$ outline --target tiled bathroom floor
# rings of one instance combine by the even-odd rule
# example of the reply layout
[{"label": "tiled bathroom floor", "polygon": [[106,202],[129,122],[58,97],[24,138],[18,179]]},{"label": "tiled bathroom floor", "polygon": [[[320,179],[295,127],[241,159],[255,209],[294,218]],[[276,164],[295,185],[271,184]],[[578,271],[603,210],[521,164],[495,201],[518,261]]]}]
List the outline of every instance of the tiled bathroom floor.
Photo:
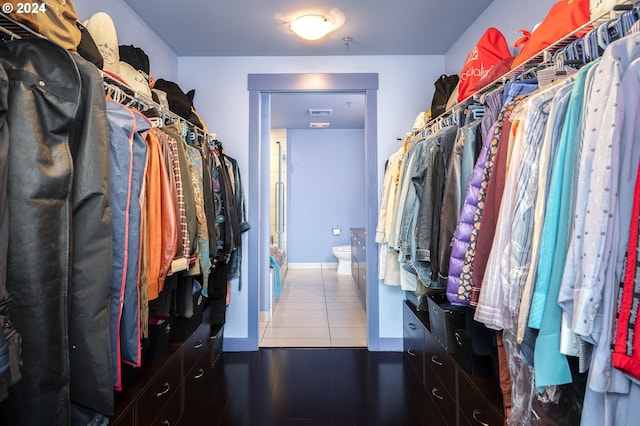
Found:
[{"label": "tiled bathroom floor", "polygon": [[275,306],[271,320],[260,324],[260,347],[367,347],[365,311],[359,299],[356,285],[350,275],[337,275],[335,268],[317,269],[295,269],[289,268],[282,286],[280,296]]}]

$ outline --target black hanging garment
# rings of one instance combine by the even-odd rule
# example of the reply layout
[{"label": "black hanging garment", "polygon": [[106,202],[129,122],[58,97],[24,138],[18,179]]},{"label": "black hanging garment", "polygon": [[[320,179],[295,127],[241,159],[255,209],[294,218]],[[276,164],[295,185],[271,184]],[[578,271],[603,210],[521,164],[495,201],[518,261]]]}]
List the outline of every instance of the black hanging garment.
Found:
[{"label": "black hanging garment", "polygon": [[48,424],[70,424],[72,401],[96,413],[109,414],[113,412],[113,397],[108,308],[109,284],[112,252],[111,241],[112,224],[108,201],[108,139],[104,90],[101,76],[96,68],[80,57],[47,40],[12,40],[0,47],[0,60],[9,78],[9,107],[7,117],[10,135],[9,152],[8,200],[10,221],[7,266],[7,289],[12,298],[11,319],[16,329],[22,336],[22,379],[10,388],[8,398],[0,404],[0,418],[3,424],[39,425]]},{"label": "black hanging garment", "polygon": [[436,118],[445,112],[447,103],[456,86],[458,83],[459,79],[458,75],[452,75],[448,76],[443,74],[434,83],[435,89],[431,105],[431,119]]},{"label": "black hanging garment", "polygon": [[9,159],[9,130],[7,125],[8,99],[8,78],[4,68],[0,66],[0,271],[4,272],[0,274],[0,326],[2,330],[0,334],[0,402],[8,396],[9,387],[21,379],[20,364],[21,336],[15,329],[10,320],[11,295],[7,291],[7,285],[6,278],[8,249],[9,233],[8,179]]},{"label": "black hanging garment", "polygon": [[212,175],[215,217],[215,229],[216,239],[211,241],[216,241],[215,250],[210,242],[210,253],[213,266],[208,285],[208,296],[210,301],[212,330],[218,325],[225,324],[229,273],[229,262],[231,255],[240,245],[240,226],[237,214],[233,187],[221,145],[216,142],[216,147],[212,151],[213,164]]}]

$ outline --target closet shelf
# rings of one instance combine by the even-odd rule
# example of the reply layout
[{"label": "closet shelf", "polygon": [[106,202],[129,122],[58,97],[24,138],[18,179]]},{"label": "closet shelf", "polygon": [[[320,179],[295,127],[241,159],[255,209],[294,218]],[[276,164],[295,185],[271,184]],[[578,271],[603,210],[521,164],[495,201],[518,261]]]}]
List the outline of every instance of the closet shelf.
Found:
[{"label": "closet shelf", "polygon": [[[137,92],[116,78],[106,73],[101,71],[106,91],[112,93],[117,92],[121,97],[126,98],[128,104],[143,110],[155,109],[162,117],[185,124],[189,128],[194,129],[197,136],[208,142],[216,139],[215,134],[206,133],[204,130],[152,100]],[[4,40],[43,38],[45,37],[23,24],[16,21],[3,12],[0,12],[0,36]]]},{"label": "closet shelf", "polygon": [[142,111],[153,109],[157,111],[163,121],[168,119],[174,122],[179,122],[194,130],[197,136],[203,140],[209,142],[216,139],[215,135],[207,133],[201,128],[164,107],[158,103],[135,91],[131,88],[114,77],[106,73],[102,72],[106,93],[118,93],[115,100],[119,102]]},{"label": "closet shelf", "polygon": [[15,21],[3,12],[0,12],[0,31],[4,34],[3,39],[34,38],[45,38],[42,35],[34,31],[30,28],[23,24]]},{"label": "closet shelf", "polygon": [[[584,35],[593,29],[620,15],[625,10],[620,10],[614,9],[576,29],[567,35],[553,43],[524,62],[516,68],[509,71],[492,82],[481,88],[455,105],[444,113],[430,121],[426,124],[426,128],[430,128],[435,123],[442,119],[444,116],[449,115],[469,105],[472,101],[477,100],[483,95],[488,93],[496,89],[506,82],[512,79],[517,75],[528,69],[538,66],[546,64],[550,66],[554,65],[554,54],[580,38],[580,34]],[[620,9],[626,6],[633,6],[634,0],[627,0],[619,5]]]}]

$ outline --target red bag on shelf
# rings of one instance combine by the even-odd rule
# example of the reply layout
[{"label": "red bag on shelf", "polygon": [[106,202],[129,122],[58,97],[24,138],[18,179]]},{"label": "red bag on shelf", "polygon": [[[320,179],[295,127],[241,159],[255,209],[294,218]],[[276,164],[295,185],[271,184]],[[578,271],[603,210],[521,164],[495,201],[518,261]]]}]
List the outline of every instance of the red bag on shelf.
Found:
[{"label": "red bag on shelf", "polygon": [[476,83],[491,71],[495,65],[507,58],[512,57],[509,48],[503,34],[495,28],[489,28],[485,32],[476,45],[468,55],[459,77],[458,96],[457,100],[460,102],[465,99],[476,91]]},{"label": "red bag on shelf", "polygon": [[[590,22],[590,0],[563,0],[554,4],[544,19],[534,31],[530,33],[526,30],[520,30],[524,35],[513,44],[515,48],[523,46],[513,62],[512,69],[516,68],[541,52],[546,48],[554,44],[570,34],[577,29]],[[586,34],[587,30],[576,35],[580,37]]]}]

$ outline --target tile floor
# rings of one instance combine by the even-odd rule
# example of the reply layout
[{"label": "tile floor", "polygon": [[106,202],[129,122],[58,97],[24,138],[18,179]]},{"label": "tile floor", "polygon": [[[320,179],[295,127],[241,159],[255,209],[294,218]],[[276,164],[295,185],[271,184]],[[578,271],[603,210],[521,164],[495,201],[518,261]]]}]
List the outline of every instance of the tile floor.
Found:
[{"label": "tile floor", "polygon": [[358,291],[355,283],[350,275],[337,275],[335,267],[319,269],[288,269],[271,320],[267,322],[261,322],[261,347],[288,347],[297,348],[320,347],[366,347],[367,343],[366,317],[364,308],[358,296]]}]

